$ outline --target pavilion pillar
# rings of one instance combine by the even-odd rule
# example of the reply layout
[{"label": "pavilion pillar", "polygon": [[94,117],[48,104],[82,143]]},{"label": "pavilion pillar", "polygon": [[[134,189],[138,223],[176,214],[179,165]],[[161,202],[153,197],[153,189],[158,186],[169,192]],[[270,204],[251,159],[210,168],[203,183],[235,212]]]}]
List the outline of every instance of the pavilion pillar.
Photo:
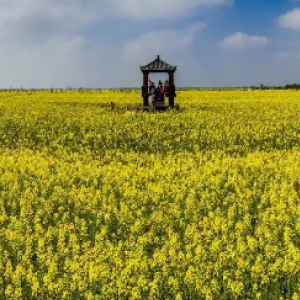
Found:
[{"label": "pavilion pillar", "polygon": [[170,107],[174,106],[175,91],[174,78],[174,71],[169,71],[169,105]]},{"label": "pavilion pillar", "polygon": [[144,106],[148,107],[149,105],[149,101],[148,86],[149,72],[147,71],[143,71],[143,81],[142,92],[143,102],[143,106]]}]

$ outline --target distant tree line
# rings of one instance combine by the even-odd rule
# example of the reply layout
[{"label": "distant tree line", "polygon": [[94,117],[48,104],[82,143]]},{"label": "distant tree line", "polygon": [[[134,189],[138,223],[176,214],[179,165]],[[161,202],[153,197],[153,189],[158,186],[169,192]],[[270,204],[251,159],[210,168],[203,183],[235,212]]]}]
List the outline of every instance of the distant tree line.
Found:
[{"label": "distant tree line", "polygon": [[294,83],[296,84],[290,84],[285,86],[286,89],[293,89],[297,90],[300,89],[300,84]]},{"label": "distant tree line", "polygon": [[[261,84],[260,86],[254,86],[232,87],[176,87],[176,91],[188,91],[192,90],[201,91],[230,91],[237,90],[241,91],[250,90],[290,90],[288,89],[296,90],[300,90],[300,84],[294,83],[296,84],[288,84],[284,86],[266,86]],[[66,88],[41,88],[33,89],[19,88],[0,89],[0,91],[8,92],[11,91],[19,92],[23,91],[28,92],[48,91],[52,92],[76,91],[83,92],[95,92],[93,91],[101,92],[107,90],[114,92],[120,92],[129,93],[133,92],[140,91],[140,88],[136,87],[106,88],[81,88],[83,87],[77,88],[68,87]]]}]

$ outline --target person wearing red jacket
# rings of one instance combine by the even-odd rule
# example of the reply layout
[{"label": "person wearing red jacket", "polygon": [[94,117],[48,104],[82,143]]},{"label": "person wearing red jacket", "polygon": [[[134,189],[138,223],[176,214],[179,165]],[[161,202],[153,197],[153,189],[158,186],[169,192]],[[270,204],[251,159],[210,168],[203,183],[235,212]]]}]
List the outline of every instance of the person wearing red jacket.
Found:
[{"label": "person wearing red jacket", "polygon": [[158,91],[159,96],[159,100],[162,101],[164,101],[165,95],[166,90],[162,83],[162,81],[159,81],[159,86],[158,84],[159,93]]}]

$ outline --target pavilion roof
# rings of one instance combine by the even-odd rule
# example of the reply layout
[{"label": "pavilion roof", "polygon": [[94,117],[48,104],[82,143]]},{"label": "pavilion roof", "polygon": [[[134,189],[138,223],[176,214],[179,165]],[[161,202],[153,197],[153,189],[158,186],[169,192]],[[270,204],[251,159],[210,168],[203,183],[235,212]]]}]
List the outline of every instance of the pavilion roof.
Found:
[{"label": "pavilion roof", "polygon": [[161,59],[159,55],[157,55],[157,58],[148,64],[144,66],[140,66],[141,71],[159,72],[165,72],[172,71],[176,71],[176,66],[171,65]]}]

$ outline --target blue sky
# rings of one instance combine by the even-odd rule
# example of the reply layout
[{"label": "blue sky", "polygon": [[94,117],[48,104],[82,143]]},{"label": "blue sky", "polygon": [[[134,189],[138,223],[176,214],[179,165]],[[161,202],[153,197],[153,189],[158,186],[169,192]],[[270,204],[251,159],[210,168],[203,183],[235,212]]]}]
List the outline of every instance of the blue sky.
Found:
[{"label": "blue sky", "polygon": [[[164,0],[35,0],[0,0],[0,87],[5,88],[78,87],[139,87],[142,83],[142,77],[138,66],[151,62],[158,54],[166,61],[179,67],[174,81],[177,86],[235,86],[267,84],[282,84],[300,82],[300,0]],[[152,77],[157,80],[157,76]]]}]

